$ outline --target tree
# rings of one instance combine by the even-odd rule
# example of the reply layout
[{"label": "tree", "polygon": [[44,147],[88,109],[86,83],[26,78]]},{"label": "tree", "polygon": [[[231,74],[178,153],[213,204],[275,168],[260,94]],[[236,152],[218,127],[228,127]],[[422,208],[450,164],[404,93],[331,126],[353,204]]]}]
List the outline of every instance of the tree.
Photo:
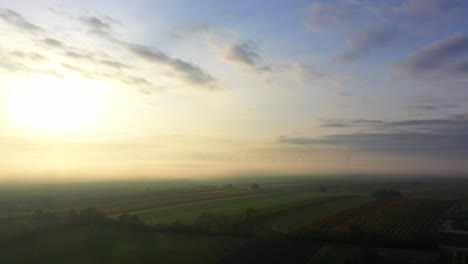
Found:
[{"label": "tree", "polygon": [[126,212],[117,217],[117,221],[122,224],[124,225],[131,226],[140,226],[144,224],[142,220],[136,215],[134,214],[130,214],[127,212]]},{"label": "tree", "polygon": [[245,210],[245,216],[247,220],[248,220],[255,216],[258,212],[258,210],[256,208],[250,207]]},{"label": "tree", "polygon": [[51,223],[57,221],[58,219],[58,217],[52,212],[46,211],[42,209],[35,209],[32,214],[32,218],[33,222],[43,224]]},{"label": "tree", "polygon": [[71,209],[64,212],[64,219],[69,223],[77,223],[79,220],[79,216],[78,212],[75,209]]},{"label": "tree", "polygon": [[215,222],[215,218],[212,214],[204,212],[200,214],[195,221],[195,225],[202,230],[206,231],[210,231],[212,228]]},{"label": "tree", "polygon": [[321,192],[326,192],[328,189],[328,187],[323,185],[322,184],[319,188]]},{"label": "tree", "polygon": [[107,221],[108,220],[104,212],[98,209],[92,207],[88,207],[88,208],[83,209],[80,211],[79,218],[81,222],[88,224],[102,223]]},{"label": "tree", "polygon": [[258,183],[252,183],[251,188],[253,190],[258,190],[260,187]]}]

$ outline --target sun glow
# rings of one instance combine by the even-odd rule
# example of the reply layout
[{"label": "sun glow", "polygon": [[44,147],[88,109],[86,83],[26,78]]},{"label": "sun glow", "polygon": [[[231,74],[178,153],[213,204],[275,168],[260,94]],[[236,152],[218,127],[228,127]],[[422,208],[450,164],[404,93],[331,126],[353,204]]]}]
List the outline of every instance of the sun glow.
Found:
[{"label": "sun glow", "polygon": [[9,118],[15,123],[21,127],[31,129],[38,133],[51,133],[78,132],[95,128],[103,117],[105,102],[104,89],[94,82],[80,79],[69,80],[51,77],[46,77],[40,76],[16,81],[12,82],[7,88],[6,108]]}]

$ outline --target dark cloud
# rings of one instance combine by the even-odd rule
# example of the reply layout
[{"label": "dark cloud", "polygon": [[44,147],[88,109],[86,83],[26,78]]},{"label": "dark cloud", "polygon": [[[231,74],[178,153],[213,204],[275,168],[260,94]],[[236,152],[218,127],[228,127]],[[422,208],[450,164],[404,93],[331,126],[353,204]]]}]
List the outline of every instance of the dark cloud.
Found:
[{"label": "dark cloud", "polygon": [[61,41],[51,38],[46,38],[42,40],[42,44],[43,43],[49,46],[53,47],[60,48],[64,47],[64,45]]},{"label": "dark cloud", "polygon": [[[438,119],[434,120],[411,120],[395,122],[383,122],[380,132],[366,133],[340,134],[333,135],[317,138],[281,136],[277,138],[277,143],[296,145],[321,145],[333,147],[339,147],[355,151],[406,154],[453,157],[468,157],[468,120],[464,119]],[[395,129],[393,131],[387,128]]]},{"label": "dark cloud", "polygon": [[18,28],[31,32],[37,32],[42,30],[40,27],[26,20],[23,16],[16,12],[12,10],[8,9],[0,9],[0,19]]},{"label": "dark cloud", "polygon": [[182,60],[178,58],[173,58],[161,52],[152,50],[148,47],[139,45],[127,45],[130,51],[131,51],[138,56],[148,61],[169,66],[173,71],[179,75],[182,79],[190,84],[201,86],[212,89],[216,89],[215,83],[215,79],[208,73],[203,70],[198,66],[192,63]]},{"label": "dark cloud", "polygon": [[347,42],[348,49],[344,53],[340,55],[338,59],[341,61],[350,61],[355,60],[365,55],[374,50],[379,49],[387,45],[393,41],[397,35],[397,28],[393,26],[383,25],[379,25],[371,28],[365,31],[355,34],[348,39]]}]

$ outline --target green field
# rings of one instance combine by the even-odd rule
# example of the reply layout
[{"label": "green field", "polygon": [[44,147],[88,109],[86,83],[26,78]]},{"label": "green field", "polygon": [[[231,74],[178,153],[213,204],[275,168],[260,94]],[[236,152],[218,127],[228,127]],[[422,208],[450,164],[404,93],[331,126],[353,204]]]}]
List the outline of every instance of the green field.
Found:
[{"label": "green field", "polygon": [[181,205],[165,207],[138,212],[135,212],[149,223],[166,223],[178,220],[183,223],[191,224],[200,213],[207,213],[222,214],[235,217],[241,215],[248,208],[254,208],[259,211],[265,213],[273,210],[290,206],[303,202],[311,202],[320,199],[325,199],[330,196],[321,194],[309,193],[260,193],[246,197],[219,199],[200,202],[195,202]]},{"label": "green field", "polygon": [[342,210],[362,204],[368,202],[372,200],[369,196],[358,196],[354,197],[345,197],[341,199],[326,201],[322,204],[314,205],[304,208],[290,212],[286,215],[270,219],[265,223],[262,224],[265,226],[269,226],[274,225],[278,228],[287,232],[296,230],[306,225],[323,218],[334,214]]},{"label": "green field", "polygon": [[72,264],[93,263],[212,263],[241,246],[247,240],[240,238],[213,236],[171,234],[142,231],[143,232],[117,229],[113,227],[101,227],[88,226],[45,233],[37,235],[33,238],[21,240],[2,247],[0,258],[0,263],[68,263]]},{"label": "green field", "polygon": [[[254,237],[282,237],[286,232],[293,236],[299,234],[303,228],[352,208],[361,207],[374,200],[372,193],[380,189],[399,190],[405,199],[424,198],[444,200],[465,198],[468,182],[455,179],[413,178],[331,177],[299,177],[253,177],[193,180],[126,181],[114,182],[13,185],[0,185],[0,231],[1,235],[0,263],[155,263],[215,263],[224,256],[228,255]],[[317,263],[338,263],[344,260],[338,256],[361,254],[360,249],[346,246],[329,246],[322,249],[316,257]],[[95,225],[91,222],[66,224],[72,212],[83,212],[88,208],[93,208],[104,215],[108,224]],[[406,227],[411,217],[418,213],[419,205],[400,214],[397,222]],[[119,222],[123,213],[130,213],[129,217],[136,217],[137,228],[127,223]],[[38,209],[53,215],[52,220],[39,221],[33,215],[37,213]],[[382,223],[398,214],[392,215],[372,222]],[[258,183],[261,187],[257,190],[248,189],[254,183]],[[142,225],[146,228],[144,232],[138,230]]]}]

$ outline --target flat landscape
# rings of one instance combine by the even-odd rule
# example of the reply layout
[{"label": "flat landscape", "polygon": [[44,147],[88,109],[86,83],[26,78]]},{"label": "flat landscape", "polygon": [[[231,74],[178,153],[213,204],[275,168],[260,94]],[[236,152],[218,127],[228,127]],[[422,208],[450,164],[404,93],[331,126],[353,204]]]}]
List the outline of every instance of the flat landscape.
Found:
[{"label": "flat landscape", "polygon": [[[354,242],[418,248],[429,248],[435,244],[438,227],[449,209],[455,204],[454,198],[462,199],[466,197],[465,187],[468,182],[436,179],[416,179],[364,178],[351,180],[344,177],[326,178],[301,176],[287,179],[252,177],[217,180],[170,180],[148,181],[47,184],[35,185],[2,185],[0,205],[0,229],[2,233],[2,262],[21,259],[21,263],[34,263],[39,259],[45,263],[61,263],[72,251],[81,252],[78,257],[68,263],[98,263],[106,260],[115,263],[128,263],[132,258],[140,263],[149,263],[155,259],[164,259],[166,263],[190,262],[195,263],[212,263],[222,259],[227,263],[245,254],[250,256],[268,245],[296,245],[300,248],[309,243],[295,242],[296,237],[305,237],[313,241],[313,247],[327,243],[323,250],[317,251],[317,263],[332,263],[331,253],[341,249],[333,243]],[[383,194],[395,192],[402,197],[382,198],[375,195],[377,190],[394,190]],[[288,237],[290,242],[267,242],[272,237]],[[182,252],[194,252],[192,259],[184,259]],[[356,250],[345,249],[342,253],[356,254]],[[436,186],[444,186],[433,196]],[[23,254],[28,249],[33,249],[34,254]],[[248,242],[253,240],[268,239],[263,242]],[[305,254],[309,260],[316,257]]]}]

